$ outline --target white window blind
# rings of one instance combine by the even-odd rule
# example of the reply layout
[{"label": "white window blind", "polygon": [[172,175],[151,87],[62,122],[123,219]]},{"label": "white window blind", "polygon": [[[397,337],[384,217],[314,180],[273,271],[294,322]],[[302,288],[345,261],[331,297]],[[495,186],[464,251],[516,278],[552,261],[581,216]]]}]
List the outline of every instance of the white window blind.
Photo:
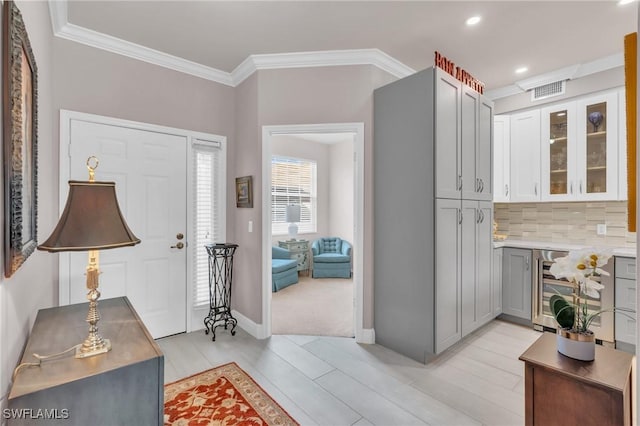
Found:
[{"label": "white window blind", "polygon": [[225,204],[222,198],[222,186],[224,182],[221,148],[220,143],[193,143],[193,187],[194,194],[193,199],[194,205],[192,210],[194,227],[195,243],[191,245],[193,252],[193,276],[194,280],[193,291],[193,307],[208,305],[209,301],[209,279],[208,256],[204,245],[216,242],[224,242],[224,224],[223,209]]},{"label": "white window blind", "polygon": [[317,231],[317,213],[316,172],[317,166],[315,161],[281,156],[272,156],[272,185],[271,189],[272,207],[272,233],[277,234],[287,234],[289,225],[286,221],[286,206],[292,204],[300,205],[301,209],[298,233],[311,233]]}]

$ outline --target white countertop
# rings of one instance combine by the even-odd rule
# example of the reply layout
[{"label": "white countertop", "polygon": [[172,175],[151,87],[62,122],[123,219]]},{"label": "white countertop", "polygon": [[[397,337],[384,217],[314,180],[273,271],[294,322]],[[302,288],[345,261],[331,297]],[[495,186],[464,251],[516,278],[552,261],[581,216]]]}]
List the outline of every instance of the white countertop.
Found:
[{"label": "white countertop", "polygon": [[[592,247],[589,245],[580,245],[542,241],[518,240],[510,239],[499,241],[493,241],[494,248],[509,247],[531,249],[538,249],[551,250],[566,251]],[[607,249],[611,250],[614,256],[627,257],[636,258],[636,248],[620,247],[604,247]]]}]

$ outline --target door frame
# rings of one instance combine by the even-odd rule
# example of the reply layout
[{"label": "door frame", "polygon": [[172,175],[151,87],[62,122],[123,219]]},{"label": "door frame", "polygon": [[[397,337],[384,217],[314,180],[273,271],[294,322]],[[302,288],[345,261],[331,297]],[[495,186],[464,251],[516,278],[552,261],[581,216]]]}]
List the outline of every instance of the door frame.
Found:
[{"label": "door frame", "polygon": [[261,337],[265,338],[271,336],[271,300],[272,296],[271,267],[272,254],[271,247],[271,173],[272,137],[276,135],[308,133],[354,133],[354,252],[353,273],[355,306],[354,313],[354,329],[356,342],[371,343],[369,337],[365,331],[363,311],[364,297],[363,293],[364,251],[364,123],[360,122],[346,123],[306,124],[288,125],[268,125],[262,126],[262,197],[263,204],[262,217],[262,328]]},{"label": "door frame", "polygon": [[[59,216],[65,207],[68,190],[68,182],[70,178],[71,124],[73,120],[83,121],[98,124],[114,126],[137,130],[153,132],[185,137],[187,141],[186,156],[187,165],[186,188],[186,198],[187,206],[192,205],[192,179],[190,179],[193,169],[191,160],[193,143],[206,141],[219,142],[222,146],[224,170],[222,188],[225,188],[225,192],[222,196],[226,204],[226,186],[227,138],[224,136],[134,121],[68,110],[60,109],[59,146]],[[185,308],[186,332],[188,332],[202,328],[197,326],[194,313],[199,309],[193,307],[193,273],[191,265],[193,261],[190,250],[187,250],[185,267],[186,273],[186,304]],[[70,254],[66,252],[59,252],[59,295],[58,302],[60,306],[70,304],[69,282],[70,278]],[[193,218],[187,211],[186,235],[187,249],[192,238],[193,230]],[[222,211],[222,218],[224,222],[223,231],[226,235],[226,207]]]}]

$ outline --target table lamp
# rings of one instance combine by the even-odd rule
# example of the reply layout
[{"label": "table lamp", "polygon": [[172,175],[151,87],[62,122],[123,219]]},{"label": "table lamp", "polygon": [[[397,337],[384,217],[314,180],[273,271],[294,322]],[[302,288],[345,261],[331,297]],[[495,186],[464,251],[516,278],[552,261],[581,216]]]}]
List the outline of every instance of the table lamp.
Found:
[{"label": "table lamp", "polygon": [[298,228],[297,224],[300,220],[300,205],[286,205],[286,216],[285,220],[289,223],[288,232],[289,236],[291,240],[295,240],[296,235],[297,236]]},{"label": "table lamp", "polygon": [[95,181],[95,170],[99,163],[96,157],[91,157],[86,161],[89,172],[89,181],[69,181],[69,192],[64,211],[50,237],[36,248],[51,252],[74,251],[88,251],[88,265],[86,269],[86,285],[88,290],[89,310],[86,320],[89,324],[89,334],[83,343],[76,348],[75,358],[84,358],[108,352],[111,348],[111,342],[99,335],[97,324],[100,318],[97,307],[100,294],[98,290],[99,266],[99,250],[130,246],[140,243],[140,239],[136,237],[128,227],[119,207],[116,195],[114,182]]}]

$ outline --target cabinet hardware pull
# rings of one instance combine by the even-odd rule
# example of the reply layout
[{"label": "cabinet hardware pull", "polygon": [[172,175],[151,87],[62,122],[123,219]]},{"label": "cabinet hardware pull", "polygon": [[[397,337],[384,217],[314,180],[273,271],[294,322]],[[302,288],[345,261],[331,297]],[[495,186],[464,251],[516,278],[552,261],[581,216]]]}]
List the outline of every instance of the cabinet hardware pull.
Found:
[{"label": "cabinet hardware pull", "polygon": [[463,220],[463,213],[461,209],[459,211],[458,209],[459,215],[459,222],[457,223],[462,224]]},{"label": "cabinet hardware pull", "polygon": [[484,188],[484,183],[483,179],[480,179],[480,192],[483,192]]},{"label": "cabinet hardware pull", "polygon": [[534,185],[534,193],[537,197],[538,193],[538,186],[537,181]]},{"label": "cabinet hardware pull", "polygon": [[476,223],[480,223],[480,211],[479,209],[475,209]]},{"label": "cabinet hardware pull", "polygon": [[509,194],[509,188],[507,184],[505,184],[505,196],[508,196]]},{"label": "cabinet hardware pull", "polygon": [[573,184],[571,181],[570,186],[570,194],[573,194]]},{"label": "cabinet hardware pull", "polygon": [[478,178],[476,178],[476,192],[480,192],[480,179]]},{"label": "cabinet hardware pull", "polygon": [[530,263],[529,265],[530,261],[528,255],[526,258],[526,270],[528,271],[530,268]]},{"label": "cabinet hardware pull", "polygon": [[583,190],[582,192],[582,180],[580,180],[579,186],[579,190],[582,195]]},{"label": "cabinet hardware pull", "polygon": [[484,211],[480,210],[481,218],[480,222],[483,223],[485,218],[485,216]]}]

